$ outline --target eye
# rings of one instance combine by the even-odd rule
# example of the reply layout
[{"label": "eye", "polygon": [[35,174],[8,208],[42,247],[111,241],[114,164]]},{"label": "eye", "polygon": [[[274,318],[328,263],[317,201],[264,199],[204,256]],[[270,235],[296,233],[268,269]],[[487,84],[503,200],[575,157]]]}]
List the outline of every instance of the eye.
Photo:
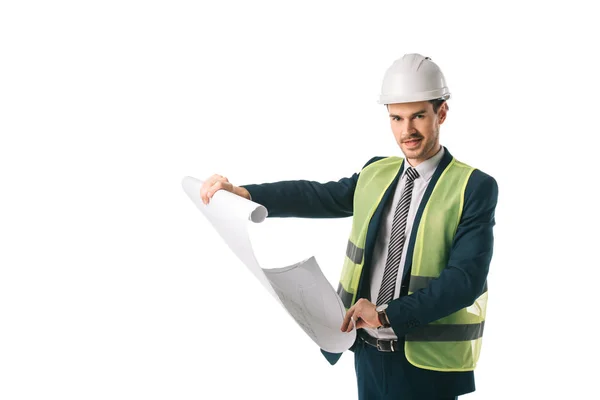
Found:
[{"label": "eye", "polygon": [[391,118],[393,119],[392,120],[396,121],[400,121],[401,119],[401,117],[395,116]]},{"label": "eye", "polygon": [[425,115],[421,114],[419,114],[414,117],[417,119],[424,119],[425,117]]}]

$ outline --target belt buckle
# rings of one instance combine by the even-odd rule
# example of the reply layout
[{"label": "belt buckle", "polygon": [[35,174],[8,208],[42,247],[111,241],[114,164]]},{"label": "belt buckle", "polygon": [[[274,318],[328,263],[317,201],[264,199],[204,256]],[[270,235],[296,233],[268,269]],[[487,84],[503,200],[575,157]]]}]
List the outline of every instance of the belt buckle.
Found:
[{"label": "belt buckle", "polygon": [[385,341],[389,342],[389,349],[386,349],[382,348],[381,344],[379,344],[385,342],[377,338],[376,347],[378,351],[387,352],[393,352],[395,351],[393,343],[393,340],[387,340]]}]

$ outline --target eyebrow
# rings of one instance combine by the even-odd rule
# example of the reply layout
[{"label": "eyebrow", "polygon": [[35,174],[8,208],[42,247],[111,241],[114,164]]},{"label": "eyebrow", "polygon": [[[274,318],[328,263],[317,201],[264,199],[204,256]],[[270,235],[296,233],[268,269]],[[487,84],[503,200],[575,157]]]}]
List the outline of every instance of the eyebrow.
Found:
[{"label": "eyebrow", "polygon": [[[426,113],[426,110],[422,109],[424,110],[421,110],[412,114],[411,117],[414,117],[420,114],[422,114]],[[401,118],[401,116],[395,114],[391,114],[390,112],[389,116],[392,117],[397,117]]]}]

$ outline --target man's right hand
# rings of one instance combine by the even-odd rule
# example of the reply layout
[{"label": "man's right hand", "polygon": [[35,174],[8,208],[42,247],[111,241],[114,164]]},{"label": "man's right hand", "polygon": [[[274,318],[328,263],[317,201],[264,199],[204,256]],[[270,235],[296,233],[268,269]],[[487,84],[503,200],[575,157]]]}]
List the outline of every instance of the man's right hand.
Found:
[{"label": "man's right hand", "polygon": [[227,178],[217,174],[216,174],[205,180],[200,190],[200,196],[204,204],[208,204],[210,200],[216,191],[221,190],[225,190],[250,200],[250,195],[248,191],[244,188],[235,186],[229,182]]}]

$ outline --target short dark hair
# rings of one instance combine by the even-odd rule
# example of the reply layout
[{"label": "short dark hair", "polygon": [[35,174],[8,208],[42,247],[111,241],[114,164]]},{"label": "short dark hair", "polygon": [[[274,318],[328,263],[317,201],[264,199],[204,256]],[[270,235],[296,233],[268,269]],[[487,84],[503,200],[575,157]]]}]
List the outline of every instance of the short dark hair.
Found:
[{"label": "short dark hair", "polygon": [[[446,101],[446,99],[442,98],[438,98],[440,99],[429,100],[429,101],[432,105],[434,113],[438,114],[437,113],[439,109]],[[447,110],[449,110],[448,104],[446,107]]]}]

